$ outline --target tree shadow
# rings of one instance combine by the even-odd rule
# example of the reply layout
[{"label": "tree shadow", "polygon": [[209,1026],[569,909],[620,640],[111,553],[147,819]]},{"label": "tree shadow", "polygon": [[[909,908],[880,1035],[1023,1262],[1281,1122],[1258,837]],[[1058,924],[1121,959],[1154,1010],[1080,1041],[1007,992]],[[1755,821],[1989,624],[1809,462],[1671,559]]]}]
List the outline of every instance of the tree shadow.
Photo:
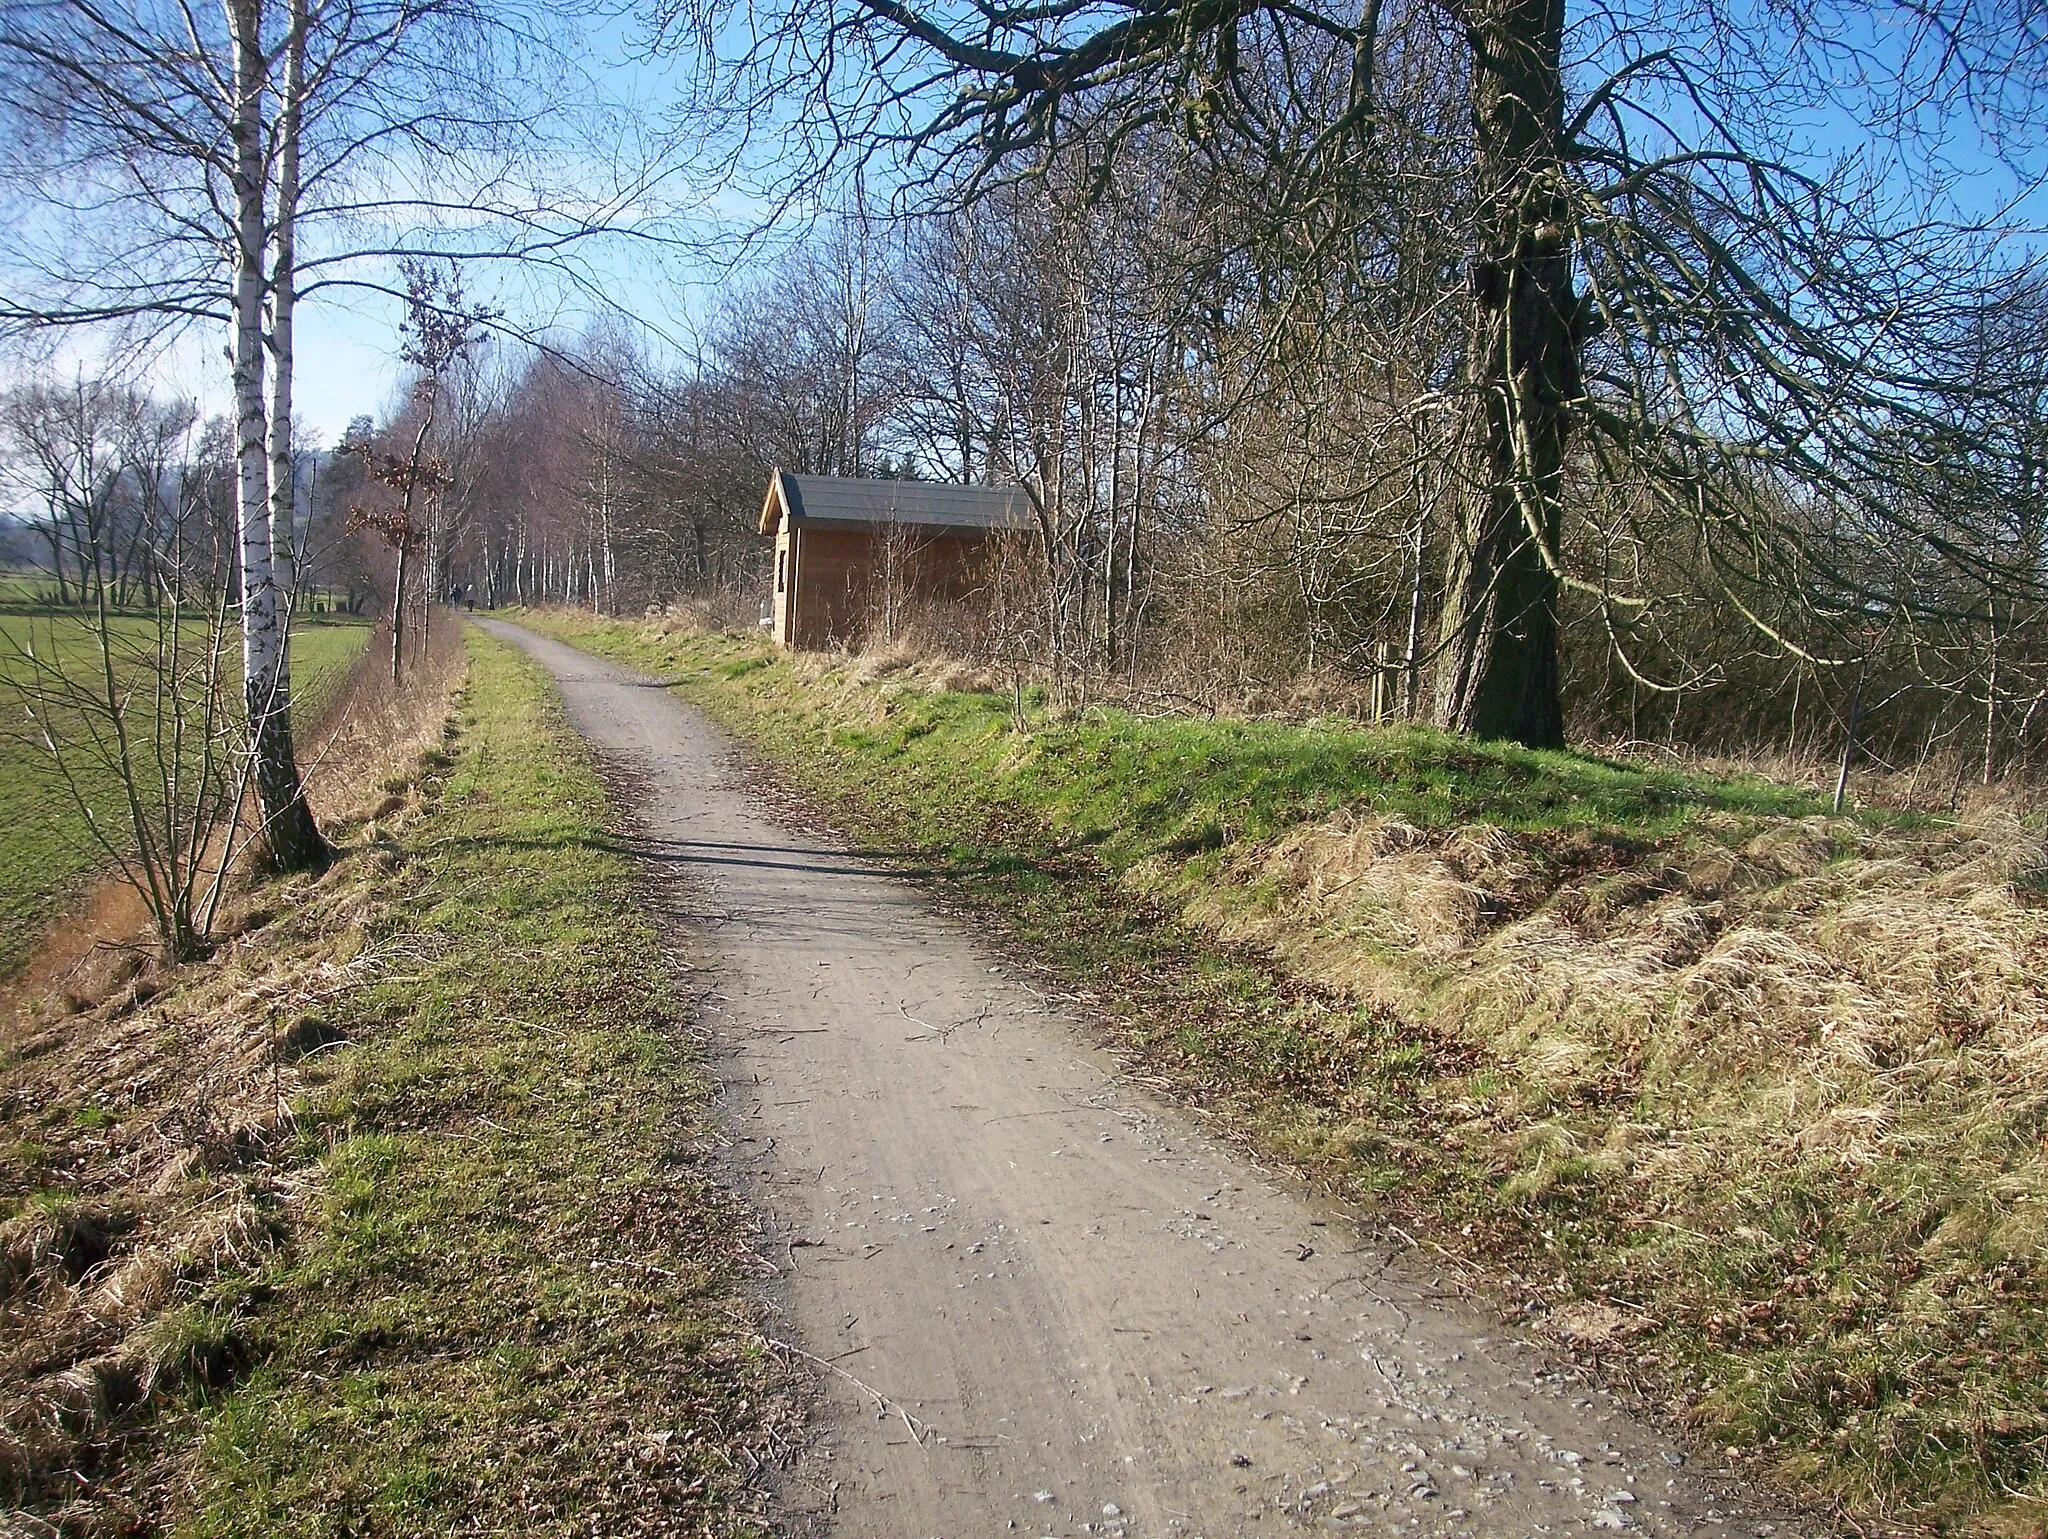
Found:
[{"label": "tree shadow", "polygon": [[541,851],[583,849],[624,856],[660,867],[711,867],[769,869],[811,875],[857,877],[892,876],[915,880],[942,880],[994,875],[1034,867],[1035,863],[1013,855],[989,855],[973,859],[935,859],[932,851],[861,846],[848,849],[809,844],[739,843],[626,834],[591,837],[517,838],[462,837],[445,841],[448,846]]}]

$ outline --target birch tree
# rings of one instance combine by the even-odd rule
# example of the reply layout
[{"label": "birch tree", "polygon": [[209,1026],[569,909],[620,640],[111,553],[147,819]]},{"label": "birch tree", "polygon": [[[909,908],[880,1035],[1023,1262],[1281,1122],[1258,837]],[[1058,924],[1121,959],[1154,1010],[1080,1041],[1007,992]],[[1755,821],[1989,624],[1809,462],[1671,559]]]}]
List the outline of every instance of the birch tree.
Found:
[{"label": "birch tree", "polygon": [[578,246],[644,216],[677,166],[633,141],[637,127],[582,86],[556,38],[570,36],[574,18],[507,0],[224,0],[219,12],[164,0],[7,2],[0,28],[0,118],[10,132],[0,155],[0,184],[16,214],[0,231],[0,334],[89,327],[150,348],[188,327],[215,328],[226,341],[237,428],[244,689],[249,751],[271,857],[283,869],[318,865],[327,851],[302,797],[290,732],[289,531],[296,498],[292,425],[296,311],[303,300],[373,296],[402,303],[393,259],[426,251],[516,262],[590,295],[597,290]]},{"label": "birch tree", "polygon": [[[315,75],[322,92],[345,97],[369,59],[362,51],[374,36],[391,47],[417,14],[386,9],[373,18],[346,1],[310,11],[304,0],[226,0],[219,15],[148,5],[112,11],[85,4],[8,8],[0,59],[20,142],[4,169],[17,200],[39,185],[42,207],[3,247],[10,281],[0,320],[10,330],[113,325],[148,344],[187,323],[224,322],[236,429],[240,617],[246,747],[269,859],[282,870],[318,866],[328,853],[303,796],[290,723],[289,587],[281,578],[295,502],[291,417],[301,172],[309,113],[331,105],[311,98],[306,59],[317,30],[325,47]],[[346,146],[325,145],[328,156],[346,158]]]}]

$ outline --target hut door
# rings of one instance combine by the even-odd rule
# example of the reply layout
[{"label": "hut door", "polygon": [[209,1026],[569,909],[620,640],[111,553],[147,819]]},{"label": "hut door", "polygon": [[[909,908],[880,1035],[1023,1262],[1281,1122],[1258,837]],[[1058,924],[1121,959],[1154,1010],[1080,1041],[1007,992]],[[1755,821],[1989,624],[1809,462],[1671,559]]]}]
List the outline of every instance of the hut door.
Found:
[{"label": "hut door", "polygon": [[795,629],[795,593],[797,557],[795,532],[786,518],[777,535],[774,587],[772,596],[773,634],[777,644],[786,647],[792,646]]}]

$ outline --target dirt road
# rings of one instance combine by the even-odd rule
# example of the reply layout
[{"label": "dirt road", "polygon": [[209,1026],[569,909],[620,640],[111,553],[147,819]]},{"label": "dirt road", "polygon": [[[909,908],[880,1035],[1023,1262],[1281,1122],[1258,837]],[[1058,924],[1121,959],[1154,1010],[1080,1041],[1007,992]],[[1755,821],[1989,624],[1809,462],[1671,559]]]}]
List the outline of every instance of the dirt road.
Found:
[{"label": "dirt road", "polygon": [[772,1218],[785,1334],[831,1368],[817,1439],[786,1492],[792,1532],[898,1539],[1003,1535],[1237,1536],[1304,1531],[1533,1536],[1631,1529],[1650,1535],[1791,1536],[1785,1519],[1747,1510],[1657,1434],[1546,1364],[1541,1351],[1451,1292],[1416,1255],[1268,1177],[1117,1073],[1077,1021],[1005,967],[1002,955],[929,904],[914,884],[823,838],[790,832],[749,789],[730,744],[651,680],[496,623],[556,675],[574,725],[638,788],[637,835],[689,923],[703,927],[724,960],[713,1006],[736,1173]]}]

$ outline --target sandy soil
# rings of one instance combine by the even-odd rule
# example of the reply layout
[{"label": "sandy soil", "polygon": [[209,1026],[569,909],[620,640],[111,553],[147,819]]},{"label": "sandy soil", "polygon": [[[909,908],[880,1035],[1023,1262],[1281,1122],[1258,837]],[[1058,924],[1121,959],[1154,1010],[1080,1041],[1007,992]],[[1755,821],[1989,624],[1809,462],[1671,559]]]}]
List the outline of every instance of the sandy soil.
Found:
[{"label": "sandy soil", "polygon": [[1788,1539],[1805,1526],[1762,1507],[1603,1394],[1555,1368],[1538,1344],[1455,1293],[1409,1246],[1263,1172],[1117,1072],[1078,1017],[1008,966],[999,950],[932,906],[909,877],[775,817],[726,739],[652,680],[493,622],[553,671],[577,727],[638,791],[637,839],[677,918],[714,944],[722,960],[711,1002],[735,1177],[768,1214],[784,1337],[821,1364],[818,1437],[783,1493],[790,1532],[899,1539],[998,1535],[1221,1536],[1366,1531],[1435,1536],[1576,1534],[1596,1530]]}]

